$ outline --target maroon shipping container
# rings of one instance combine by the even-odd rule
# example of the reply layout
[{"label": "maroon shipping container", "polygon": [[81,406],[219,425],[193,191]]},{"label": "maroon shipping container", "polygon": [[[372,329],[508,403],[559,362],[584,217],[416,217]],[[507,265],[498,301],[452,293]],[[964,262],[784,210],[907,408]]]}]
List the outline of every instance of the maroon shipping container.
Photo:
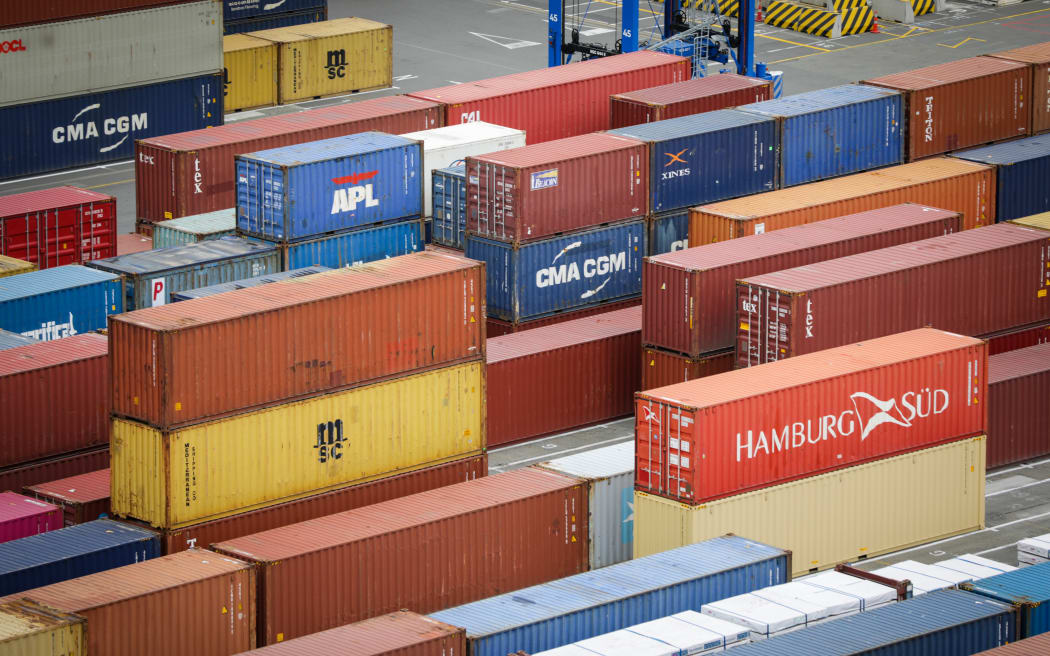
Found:
[{"label": "maroon shipping container", "polygon": [[987,57],[974,57],[867,80],[862,83],[902,91],[905,114],[910,119],[906,127],[907,142],[907,162],[954,150],[1028,134],[1032,108],[1030,86],[1031,76],[1027,64]]},{"label": "maroon shipping container", "polygon": [[1028,64],[1032,76],[1029,88],[1032,109],[1031,114],[1030,134],[1036,134],[1050,131],[1050,41],[991,54],[987,56]]},{"label": "maroon shipping container", "polygon": [[[132,233],[128,234],[122,234],[117,236],[117,255],[123,255],[152,250],[152,238],[138,233]],[[153,224],[149,224],[151,228]]]},{"label": "maroon shipping container", "polygon": [[736,280],[751,276],[956,232],[962,229],[962,219],[959,213],[908,203],[839,217],[646,258],[643,267],[643,344],[693,356],[734,347],[736,335]]},{"label": "maroon shipping container", "polygon": [[995,225],[743,279],[737,282],[737,367],[747,367],[925,326],[972,336],[987,335],[1003,329],[1050,319],[1050,239],[1047,232],[1002,222]]},{"label": "maroon shipping container", "polygon": [[730,349],[692,357],[670,352],[653,347],[644,347],[642,353],[642,371],[641,390],[648,390],[689,381],[708,376],[729,371],[734,368],[735,350]]},{"label": "maroon shipping container", "polygon": [[328,272],[112,316],[109,325],[113,365],[112,393],[114,413],[164,429],[264,405],[351,386],[423,368],[457,362],[484,355],[484,263],[432,252],[421,252]]},{"label": "maroon shipping container", "polygon": [[62,528],[62,511],[59,507],[13,492],[0,492],[0,543],[6,542]]},{"label": "maroon shipping container", "polygon": [[108,419],[110,407],[108,387],[109,373],[107,338],[100,334],[86,333],[58,340],[33,344],[0,351],[0,398],[4,407],[0,424],[0,468],[108,443],[109,435]]},{"label": "maroon shipping container", "polygon": [[1013,328],[984,336],[989,345],[989,356],[1050,342],[1050,320],[1033,325],[1017,328]]},{"label": "maroon shipping container", "polygon": [[116,244],[117,218],[115,197],[69,186],[50,189],[32,191],[0,197],[0,254],[34,263],[41,269],[111,257],[117,255]]},{"label": "maroon shipping container", "polygon": [[492,318],[487,319],[487,336],[491,338],[520,332],[537,328],[561,323],[625,308],[639,306],[643,303],[640,295],[629,299],[594,306],[579,310],[568,311],[524,322],[514,323]]},{"label": "maroon shipping container", "polygon": [[65,526],[71,526],[96,519],[103,514],[110,514],[110,470],[106,468],[88,473],[25,487],[23,493],[62,508]]},{"label": "maroon shipping container", "polygon": [[6,468],[0,468],[0,492],[22,490],[27,486],[98,470],[109,466],[109,450],[108,446],[85,450],[77,453]]},{"label": "maroon shipping container", "polygon": [[443,127],[442,108],[434,103],[399,95],[372,99],[265,118],[237,122],[221,126],[139,140],[135,144],[136,219],[154,222],[236,206],[234,155],[368,131],[379,131],[396,134]]},{"label": "maroon shipping container", "polygon": [[466,158],[468,216],[467,229],[472,234],[487,238],[520,243],[646,214],[648,205],[649,160],[645,143],[617,135],[594,133],[479,156]]},{"label": "maroon shipping container", "polygon": [[988,422],[987,467],[992,468],[1044,456],[1050,453],[1050,344],[1041,344],[988,357]]},{"label": "maroon shipping container", "polygon": [[217,544],[215,550],[255,563],[259,578],[259,645],[270,644],[403,609],[424,614],[582,572],[588,569],[587,485],[576,479],[538,469],[526,468],[449,486]]},{"label": "maroon shipping container", "polygon": [[1050,653],[1050,633],[1044,633],[1030,637],[996,648],[974,654],[974,656],[1045,656]]},{"label": "maroon shipping container", "polygon": [[630,415],[633,409],[633,396],[640,388],[640,372],[634,364],[640,347],[641,307],[632,307],[504,336],[488,339],[486,360],[487,426],[488,447],[493,447]]},{"label": "maroon shipping container", "polygon": [[688,58],[649,51],[640,51],[482,80],[415,92],[410,96],[443,104],[445,125],[482,121],[526,131],[527,144],[533,144],[609,129],[609,95],[691,79],[691,64]]},{"label": "maroon shipping container", "polygon": [[192,1],[191,0],[39,0],[31,2],[5,2],[0,17],[0,28],[66,20],[103,14],[121,12]]},{"label": "maroon shipping container", "polygon": [[663,120],[769,100],[772,96],[772,81],[732,74],[724,74],[697,78],[651,88],[614,95],[610,96],[610,125],[612,129]]}]

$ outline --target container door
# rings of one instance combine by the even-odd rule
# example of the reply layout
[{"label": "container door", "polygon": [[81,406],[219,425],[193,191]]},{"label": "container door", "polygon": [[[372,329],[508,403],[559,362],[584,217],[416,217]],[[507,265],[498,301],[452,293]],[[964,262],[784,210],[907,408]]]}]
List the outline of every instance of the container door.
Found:
[{"label": "container door", "polygon": [[636,414],[636,488],[649,493],[687,502],[695,498],[695,487],[699,478],[698,469],[695,418],[692,412],[683,410],[677,406],[648,400],[639,400]]},{"label": "container door", "polygon": [[791,355],[790,347],[792,315],[792,298],[790,294],[766,288],[740,284],[737,288],[737,367],[747,367],[783,359]]}]

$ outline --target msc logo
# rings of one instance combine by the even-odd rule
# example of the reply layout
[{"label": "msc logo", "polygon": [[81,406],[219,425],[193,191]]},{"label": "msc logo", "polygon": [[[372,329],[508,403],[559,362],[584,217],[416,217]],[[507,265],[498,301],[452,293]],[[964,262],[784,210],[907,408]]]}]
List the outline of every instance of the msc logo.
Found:
[{"label": "msc logo", "polygon": [[612,279],[612,274],[627,268],[626,252],[622,251],[618,253],[583,259],[582,265],[577,262],[564,262],[560,265],[556,265],[557,260],[571,251],[582,246],[582,241],[577,241],[568,245],[557,254],[552,261],[551,266],[540,269],[536,272],[535,282],[537,287],[542,288],[565,284],[601,276],[609,276],[595,288],[586,290],[580,295],[581,299],[589,298],[599,293]]},{"label": "msc logo", "polygon": [[349,175],[332,179],[333,183],[337,185],[346,184],[355,185],[348,188],[336,189],[334,193],[331,214],[356,211],[358,203],[364,201],[366,207],[374,207],[379,205],[379,200],[373,197],[373,184],[357,185],[360,181],[373,179],[379,171],[375,170],[368,172]]},{"label": "msc logo", "polygon": [[12,53],[22,51],[26,51],[26,47],[22,43],[22,39],[13,40],[0,42],[0,53]]},{"label": "msc logo", "polygon": [[531,190],[543,189],[558,186],[558,169],[552,169],[533,173],[531,174],[530,185]]},{"label": "msc logo", "polygon": [[[675,169],[661,172],[661,180],[666,180],[681,177],[689,176],[691,172],[689,167],[687,166]],[[663,153],[668,159],[663,168],[667,168],[676,163],[680,163],[688,166],[688,162],[681,157],[689,149],[684,149],[676,153]]]},{"label": "msc logo", "polygon": [[341,419],[325,422],[317,424],[316,442],[313,448],[317,449],[319,462],[324,463],[328,461],[341,459],[343,444],[349,441],[343,434],[343,423]]},{"label": "msc logo", "polygon": [[66,143],[105,136],[119,139],[114,142],[99,148],[100,154],[111,151],[122,145],[128,138],[131,132],[148,129],[148,114],[145,112],[128,116],[109,117],[80,120],[84,115],[101,109],[100,103],[95,103],[85,107],[75,114],[68,125],[55,127],[52,131],[52,141],[56,144]]},{"label": "msc logo", "polygon": [[337,50],[331,50],[327,52],[327,62],[325,68],[327,71],[328,79],[344,78],[347,66],[347,60],[344,48]]}]

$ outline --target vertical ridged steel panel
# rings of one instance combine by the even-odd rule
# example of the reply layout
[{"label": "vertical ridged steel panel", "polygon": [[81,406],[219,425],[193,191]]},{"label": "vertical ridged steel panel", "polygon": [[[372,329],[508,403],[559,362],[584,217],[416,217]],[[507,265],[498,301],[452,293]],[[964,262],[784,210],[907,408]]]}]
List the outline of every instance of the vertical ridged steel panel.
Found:
[{"label": "vertical ridged steel panel", "polygon": [[732,370],[735,359],[735,349],[729,349],[692,357],[667,351],[654,347],[645,347],[642,352],[642,373],[641,390],[643,391],[685,382]]},{"label": "vertical ridged steel panel", "polygon": [[465,249],[465,241],[467,206],[467,188],[464,165],[442,169],[434,169],[432,181],[432,207],[433,211],[432,230],[433,243],[461,250]]},{"label": "vertical ridged steel panel", "polygon": [[1050,185],[1045,184],[1050,178],[1050,135],[1042,135],[954,153],[953,157],[995,166],[997,175],[997,221],[1006,221],[1050,211]]},{"label": "vertical ridged steel panel", "polygon": [[17,489],[59,478],[82,474],[104,468],[109,466],[109,447],[87,449],[73,454],[6,468],[0,469],[0,490]]},{"label": "vertical ridged steel panel", "polygon": [[402,222],[329,235],[321,238],[281,245],[283,268],[286,271],[315,266],[334,268],[346,267],[422,251],[424,247],[421,219],[413,219]]},{"label": "vertical ridged steel panel", "polygon": [[[1050,396],[1050,344],[1045,343],[989,356],[989,386],[988,467],[996,467],[1044,456],[1050,453],[1050,403],[1045,403]],[[1044,327],[1043,334],[1050,334]]]},{"label": "vertical ridged steel panel", "polygon": [[37,270],[116,255],[117,214],[115,197],[69,186],[64,186],[0,197],[0,253],[30,262]]},{"label": "vertical ridged steel panel", "polygon": [[233,235],[236,230],[236,211],[233,207],[223,210],[156,223],[153,227],[152,243],[153,249],[165,248],[185,245],[202,241],[218,239],[224,236]]},{"label": "vertical ridged steel panel", "polygon": [[1001,602],[1017,609],[1019,617],[1018,639],[1050,632],[1050,563],[1044,563],[985,578],[962,585],[966,590]]},{"label": "vertical ridged steel panel", "polygon": [[610,124],[613,129],[648,123],[759,102],[770,99],[772,94],[772,81],[742,76],[730,73],[696,78],[675,83],[610,96]]},{"label": "vertical ridged steel panel", "polygon": [[689,248],[689,209],[681,209],[646,217],[648,228],[648,256],[657,255]]},{"label": "vertical ridged steel panel", "polygon": [[1010,60],[1028,64],[1032,74],[1032,85],[1030,89],[1030,97],[1032,106],[1031,129],[1031,134],[1037,134],[1047,132],[1050,128],[1050,41],[985,55],[993,57]]},{"label": "vertical ridged steel panel", "polygon": [[23,493],[59,507],[63,509],[65,526],[77,525],[106,516],[110,510],[110,472],[108,468],[25,487]]},{"label": "vertical ridged steel panel", "polygon": [[0,544],[62,528],[63,521],[61,508],[14,492],[0,492]]},{"label": "vertical ridged steel panel", "polygon": [[106,328],[108,315],[121,313],[125,311],[121,276],[88,268],[80,265],[69,265],[60,267],[0,278],[0,328],[45,341],[52,340]]}]

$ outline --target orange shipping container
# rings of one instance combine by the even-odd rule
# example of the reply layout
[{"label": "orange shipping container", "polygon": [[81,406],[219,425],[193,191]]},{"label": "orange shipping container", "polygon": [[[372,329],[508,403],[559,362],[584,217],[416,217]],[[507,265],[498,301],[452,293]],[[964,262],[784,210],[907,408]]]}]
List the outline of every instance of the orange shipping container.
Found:
[{"label": "orange shipping container", "polygon": [[991,54],[987,56],[1029,64],[1032,77],[1029,93],[1032,108],[1030,133],[1035,134],[1050,131],[1050,41]]},{"label": "orange shipping container", "polygon": [[693,380],[733,370],[735,352],[733,348],[711,353],[707,353],[692,357],[653,347],[643,347],[642,352],[642,390],[648,390]]}]

